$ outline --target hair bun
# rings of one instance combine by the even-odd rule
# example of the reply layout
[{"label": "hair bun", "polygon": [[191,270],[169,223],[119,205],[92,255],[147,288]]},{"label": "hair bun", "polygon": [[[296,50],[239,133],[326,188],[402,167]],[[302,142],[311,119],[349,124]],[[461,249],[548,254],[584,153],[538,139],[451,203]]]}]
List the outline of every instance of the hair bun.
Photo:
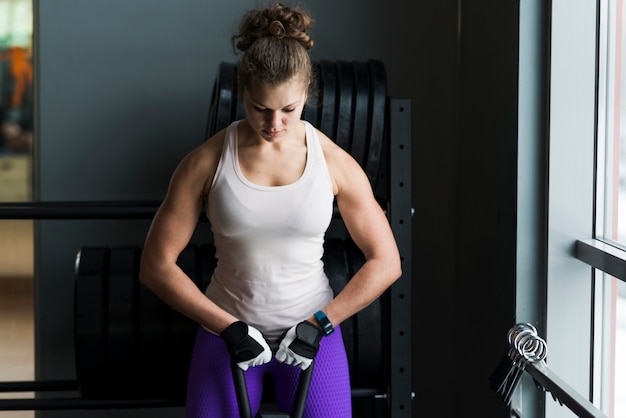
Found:
[{"label": "hair bun", "polygon": [[284,26],[280,21],[276,20],[273,20],[269,25],[268,30],[271,35],[280,38],[284,38],[286,33],[286,30]]},{"label": "hair bun", "polygon": [[279,39],[292,39],[298,42],[308,50],[314,45],[309,33],[313,20],[305,10],[298,7],[292,7],[286,6],[280,3],[276,3],[266,8],[252,10],[246,13],[241,20],[238,31],[233,37],[233,46],[244,52],[257,40],[261,38],[275,37]]}]

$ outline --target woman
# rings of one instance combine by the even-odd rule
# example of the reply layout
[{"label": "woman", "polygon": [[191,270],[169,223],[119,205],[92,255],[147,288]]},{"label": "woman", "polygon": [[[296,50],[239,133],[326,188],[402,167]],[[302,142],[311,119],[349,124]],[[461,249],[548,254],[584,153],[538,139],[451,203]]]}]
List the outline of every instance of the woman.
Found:
[{"label": "woman", "polygon": [[[314,79],[309,53],[314,41],[309,37],[312,19],[303,9],[276,4],[245,14],[232,41],[243,54],[238,66],[238,86],[246,115],[189,153],[175,170],[165,198],[148,233],[143,250],[140,279],[171,306],[199,323],[188,379],[187,414],[191,417],[232,417],[238,415],[230,368],[231,357],[245,372],[253,415],[259,410],[264,373],[273,373],[276,384],[277,405],[290,412],[300,369],[306,369],[315,357],[315,366],[304,414],[309,417],[351,417],[349,370],[339,325],[379,297],[401,274],[399,254],[390,226],[374,196],[366,174],[351,156],[301,117]],[[335,298],[321,261],[325,233],[330,223],[335,199],[349,234],[364,254],[366,262]],[[211,225],[218,263],[205,294],[176,266],[177,257],[190,241],[205,200]],[[267,341],[281,342],[274,356]]]}]

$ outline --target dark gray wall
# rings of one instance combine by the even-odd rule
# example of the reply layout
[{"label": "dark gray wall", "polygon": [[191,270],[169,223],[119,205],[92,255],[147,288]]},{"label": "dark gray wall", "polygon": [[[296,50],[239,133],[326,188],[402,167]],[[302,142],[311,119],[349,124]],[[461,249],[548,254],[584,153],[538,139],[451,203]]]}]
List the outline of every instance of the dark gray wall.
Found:
[{"label": "dark gray wall", "polygon": [[[507,349],[506,336],[508,330],[515,322],[516,204],[517,200],[518,58],[518,33],[519,3],[485,0],[478,2],[463,2],[461,13],[460,78],[460,109],[457,211],[455,299],[457,310],[455,333],[458,380],[456,390],[457,408],[465,407],[484,416],[506,416],[504,406],[489,389],[489,376]],[[474,382],[474,387],[466,391],[465,382]]]},{"label": "dark gray wall", "polygon": [[[433,407],[439,417],[456,417],[472,411],[486,417],[506,416],[504,407],[490,390],[487,378],[502,354],[505,333],[514,321],[514,198],[515,194],[517,2],[447,0],[407,2],[397,0],[343,1],[303,1],[316,17],[314,59],[346,60],[383,59],[387,69],[390,96],[412,98],[413,108],[414,292],[414,417]],[[38,134],[36,148],[36,193],[39,200],[161,199],[172,171],[180,157],[203,140],[209,102],[218,62],[234,60],[229,43],[233,21],[254,3],[246,1],[112,0],[105,1],[57,0],[53,2],[36,1],[36,42]],[[73,264],[77,250],[84,245],[139,244],[148,228],[145,222],[41,221],[37,230],[36,329],[36,366],[38,379],[73,378]],[[90,416],[139,416],[137,411],[129,412],[89,412]],[[46,417],[85,416],[63,411],[37,414]],[[164,416],[180,416],[180,409],[159,411]],[[144,416],[158,416],[154,410]]]}]

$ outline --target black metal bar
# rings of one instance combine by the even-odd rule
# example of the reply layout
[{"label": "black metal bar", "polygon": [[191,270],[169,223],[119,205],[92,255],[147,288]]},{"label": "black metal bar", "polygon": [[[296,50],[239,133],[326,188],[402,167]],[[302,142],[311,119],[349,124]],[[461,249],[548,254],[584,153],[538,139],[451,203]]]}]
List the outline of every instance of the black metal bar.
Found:
[{"label": "black metal bar", "polygon": [[[108,409],[124,409],[147,408],[176,407],[184,405],[185,400],[176,398],[164,399],[95,399],[73,398],[40,398],[36,399],[26,398],[22,399],[0,399],[0,411],[18,410],[29,411],[43,410]],[[16,382],[0,382],[0,392],[11,392],[52,391],[56,390],[63,391],[76,390],[77,381],[66,380],[68,381]],[[386,399],[388,395],[377,388],[353,388],[351,394],[353,398],[367,398]]]},{"label": "black metal bar", "polygon": [[153,218],[161,202],[157,201],[49,201],[45,202],[13,202],[0,204],[0,219],[149,219]]},{"label": "black metal bar", "polygon": [[375,388],[352,388],[351,393],[351,398],[370,398],[385,399],[389,396],[385,392]]},{"label": "black metal bar", "polygon": [[576,257],[587,264],[623,281],[626,281],[626,251],[596,239],[578,240],[576,243]]},{"label": "black metal bar", "polygon": [[248,396],[247,385],[245,379],[244,371],[240,368],[239,368],[235,362],[232,362],[231,367],[232,373],[236,394],[239,409],[241,418],[252,418],[252,414]]},{"label": "black metal bar", "polygon": [[112,409],[158,408],[184,406],[186,400],[177,398],[165,399],[93,399],[71,398],[54,398],[48,399],[43,398],[39,399],[0,399],[0,411],[16,411],[20,410],[25,411],[50,410],[76,410],[80,409],[87,410]]},{"label": "black metal bar", "polygon": [[292,418],[300,418],[303,416],[304,408],[306,401],[311,380],[312,374],[313,369],[315,361],[313,360],[307,369],[301,371],[301,373],[294,401],[294,408],[292,414]]},{"label": "black metal bar", "polygon": [[[162,201],[44,201],[42,202],[7,202],[0,203],[0,219],[47,220],[76,220],[129,219],[153,219]],[[341,217],[335,203],[333,214],[335,218]],[[200,215],[200,221],[208,221],[205,215]]]},{"label": "black metal bar", "polygon": [[511,408],[511,416],[514,418],[524,418],[524,416],[522,413],[522,412],[515,408]]},{"label": "black metal bar", "polygon": [[75,380],[53,380],[49,381],[10,381],[0,382],[0,392],[31,392],[54,391],[71,391],[78,390],[78,382]]},{"label": "black metal bar", "polygon": [[607,418],[607,416],[560,378],[543,363],[539,362],[535,363],[528,363],[524,370],[531,375],[543,388],[555,395],[558,400],[567,407],[580,418]]}]

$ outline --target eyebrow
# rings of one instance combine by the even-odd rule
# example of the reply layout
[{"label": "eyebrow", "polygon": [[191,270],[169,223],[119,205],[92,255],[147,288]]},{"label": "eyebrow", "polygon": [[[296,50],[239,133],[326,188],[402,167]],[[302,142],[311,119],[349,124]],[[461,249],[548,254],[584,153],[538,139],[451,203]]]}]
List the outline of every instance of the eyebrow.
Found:
[{"label": "eyebrow", "polygon": [[[270,109],[270,108],[260,102],[259,102],[252,98],[250,98],[251,102],[256,106],[261,107],[268,109]],[[281,109],[290,108],[288,107],[293,107],[297,106],[300,102],[300,100],[296,100],[296,101],[292,103],[282,107]]]}]

